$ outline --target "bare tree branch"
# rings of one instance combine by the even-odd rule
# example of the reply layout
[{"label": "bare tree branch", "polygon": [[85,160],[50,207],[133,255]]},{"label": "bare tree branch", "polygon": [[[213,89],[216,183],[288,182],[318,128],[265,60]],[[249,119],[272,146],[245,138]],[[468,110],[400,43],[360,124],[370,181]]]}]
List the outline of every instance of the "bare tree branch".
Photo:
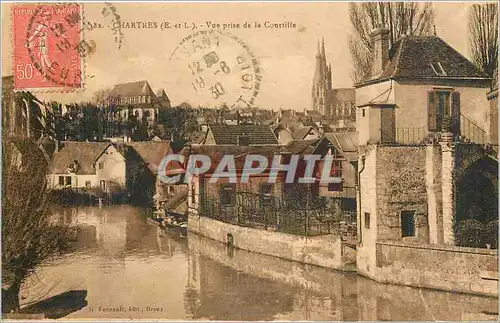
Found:
[{"label": "bare tree branch", "polygon": [[485,4],[475,4],[470,7],[468,19],[469,37],[472,59],[475,64],[490,77],[493,79],[491,86],[492,88],[498,86],[498,3],[487,3]]},{"label": "bare tree branch", "polygon": [[349,11],[351,24],[353,28],[353,32],[350,36],[349,41],[349,47],[353,64],[353,69],[351,72],[351,77],[355,83],[359,82],[365,78],[371,71],[371,64],[372,46],[370,38],[370,34],[372,30],[383,25],[390,30],[390,46],[392,46],[404,35],[430,35],[433,29],[435,14],[431,3],[401,2],[366,2],[362,3],[350,3]]}]

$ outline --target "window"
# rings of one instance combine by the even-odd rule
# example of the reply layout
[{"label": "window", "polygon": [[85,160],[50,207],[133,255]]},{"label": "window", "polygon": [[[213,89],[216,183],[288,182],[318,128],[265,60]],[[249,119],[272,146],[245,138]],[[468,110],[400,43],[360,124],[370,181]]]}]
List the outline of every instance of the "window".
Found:
[{"label": "window", "polygon": [[71,186],[72,184],[72,180],[71,176],[66,176],[66,178],[65,185],[67,186]]},{"label": "window", "polygon": [[91,181],[85,181],[85,186],[86,188],[90,188],[91,186]]},{"label": "window", "polygon": [[104,168],[104,162],[99,162],[98,164],[99,170],[105,169]]},{"label": "window", "polygon": [[233,184],[224,184],[220,186],[220,202],[222,206],[234,206],[236,201],[235,192],[235,185]]},{"label": "window", "polygon": [[59,175],[58,182],[60,186],[64,186],[65,182],[65,178],[64,176],[60,176]]},{"label": "window", "polygon": [[[458,134],[460,130],[460,93],[451,89],[437,89],[428,92],[428,127],[430,131],[450,131],[456,134]],[[447,119],[451,119],[451,124],[443,123]]]},{"label": "window", "polygon": [[415,211],[402,211],[401,214],[401,219],[402,237],[416,236],[415,235]]},{"label": "window", "polygon": [[100,183],[101,190],[106,191],[106,182],[105,180],[101,180]]},{"label": "window", "polygon": [[370,213],[366,213],[365,211],[364,216],[364,220],[365,228],[368,229],[370,228]]},{"label": "window", "polygon": [[195,204],[196,202],[195,191],[195,187],[196,186],[192,185],[191,190],[191,204]]},{"label": "window", "polygon": [[363,107],[362,112],[362,117],[365,117],[365,110]]},{"label": "window", "polygon": [[446,76],[447,74],[444,70],[440,62],[436,62],[438,63],[430,63],[430,65],[434,72],[437,76]]}]

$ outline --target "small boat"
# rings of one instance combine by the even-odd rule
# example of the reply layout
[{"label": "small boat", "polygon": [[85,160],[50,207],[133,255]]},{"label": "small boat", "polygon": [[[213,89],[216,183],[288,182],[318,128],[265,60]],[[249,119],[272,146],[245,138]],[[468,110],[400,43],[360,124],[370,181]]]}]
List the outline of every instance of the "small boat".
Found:
[{"label": "small boat", "polygon": [[167,213],[165,217],[162,222],[163,225],[168,228],[180,228],[182,224],[186,224],[187,226],[187,217],[183,214],[172,212],[167,212]]}]

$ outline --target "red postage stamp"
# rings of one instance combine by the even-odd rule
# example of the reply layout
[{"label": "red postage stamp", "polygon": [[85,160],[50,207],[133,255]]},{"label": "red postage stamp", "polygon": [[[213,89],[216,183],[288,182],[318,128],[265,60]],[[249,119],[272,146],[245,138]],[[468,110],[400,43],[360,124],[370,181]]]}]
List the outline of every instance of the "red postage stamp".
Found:
[{"label": "red postage stamp", "polygon": [[64,4],[56,4],[28,4],[16,5],[12,8],[13,60],[14,85],[16,90],[63,90],[80,89],[83,85],[83,60],[80,50],[82,44],[81,33],[81,21],[82,15],[81,7],[78,3]]}]

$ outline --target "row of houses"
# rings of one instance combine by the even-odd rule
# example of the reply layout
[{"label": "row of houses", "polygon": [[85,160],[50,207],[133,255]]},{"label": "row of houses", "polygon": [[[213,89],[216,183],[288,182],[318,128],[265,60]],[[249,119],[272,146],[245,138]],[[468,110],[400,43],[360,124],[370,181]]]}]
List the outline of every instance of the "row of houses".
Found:
[{"label": "row of houses", "polygon": [[92,194],[115,200],[126,200],[136,204],[149,205],[153,204],[153,198],[157,190],[157,180],[158,168],[164,156],[172,152],[169,141],[130,142],[96,142],[54,141],[43,139],[42,144],[49,157],[49,166],[48,185],[50,189],[57,191],[66,190]]},{"label": "row of houses", "polygon": [[[265,174],[255,175],[250,184],[226,183],[212,184],[208,182],[211,174],[196,176],[188,183],[188,203],[196,231],[226,241],[218,232],[231,229],[221,225],[208,228],[204,216],[245,227],[263,223],[263,229],[269,230],[270,224],[282,229],[289,218],[297,220],[295,212],[307,210],[324,225],[327,215],[314,208],[314,204],[325,206],[333,215],[336,209],[343,211],[354,210],[356,214],[356,266],[358,273],[383,282],[489,295],[497,295],[498,254],[494,249],[498,242],[498,197],[498,90],[491,91],[491,79],[438,36],[404,36],[389,49],[389,30],[380,27],[370,35],[374,50],[372,71],[361,83],[355,84],[356,106],[356,131],[344,131],[335,133],[321,132],[315,127],[302,127],[291,133],[284,124],[275,125],[271,134],[266,127],[208,125],[205,137],[200,143],[187,148],[188,153],[206,153],[215,161],[227,154],[242,156],[250,154],[279,155],[284,166],[292,153],[302,156],[312,153],[334,156],[336,163],[332,171],[340,171],[341,185],[306,185],[307,189],[293,195],[300,185],[287,186],[283,180],[285,173],[272,186],[265,182]],[[471,221],[478,227],[492,227],[494,231],[479,230],[473,231],[468,226]],[[249,231],[232,231],[242,233],[237,239],[250,238]],[[321,229],[310,228],[304,233],[323,234]],[[278,217],[272,206],[280,204]],[[226,242],[233,243],[232,233]],[[310,200],[300,196],[313,196]]]}]

